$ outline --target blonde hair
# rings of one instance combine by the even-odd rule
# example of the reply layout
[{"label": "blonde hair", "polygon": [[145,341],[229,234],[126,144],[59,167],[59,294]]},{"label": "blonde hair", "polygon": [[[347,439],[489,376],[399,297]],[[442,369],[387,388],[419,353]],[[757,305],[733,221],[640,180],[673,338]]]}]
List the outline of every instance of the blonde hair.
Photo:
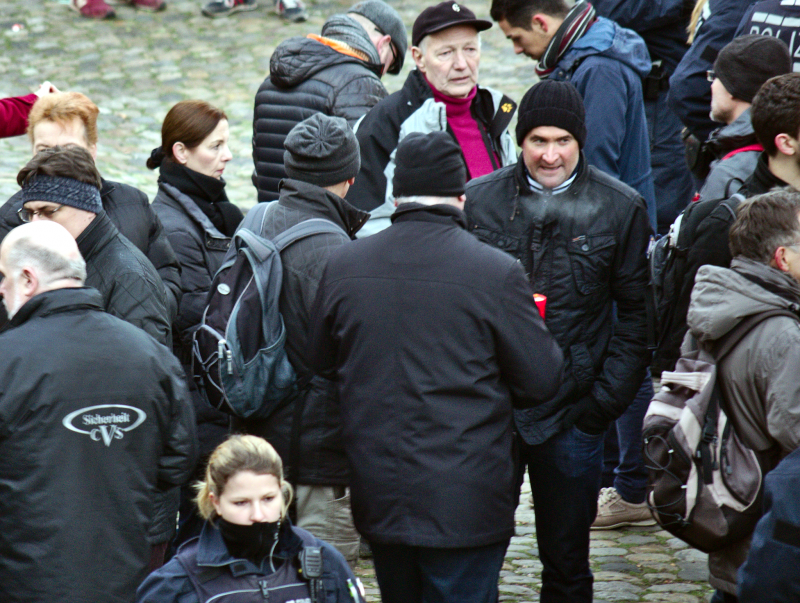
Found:
[{"label": "blonde hair", "polygon": [[687,28],[688,38],[687,42],[690,46],[692,44],[696,35],[698,26],[704,9],[708,3],[708,0],[697,0],[697,1],[691,15],[689,24]]},{"label": "blonde hair", "polygon": [[291,485],[284,480],[282,460],[273,447],[263,438],[250,435],[233,435],[215,449],[210,456],[203,481],[197,483],[195,487],[198,492],[196,502],[201,516],[205,519],[214,521],[217,514],[210,497],[211,493],[218,500],[230,478],[237,473],[243,471],[250,471],[258,475],[273,475],[278,481],[284,499],[281,518],[285,518],[293,493]]},{"label": "blonde hair", "polygon": [[84,126],[87,144],[91,146],[97,144],[97,118],[99,111],[98,107],[86,96],[77,92],[62,92],[43,96],[35,102],[29,114],[27,133],[32,143],[34,127],[42,121],[49,121],[64,124],[76,119],[80,120]]}]

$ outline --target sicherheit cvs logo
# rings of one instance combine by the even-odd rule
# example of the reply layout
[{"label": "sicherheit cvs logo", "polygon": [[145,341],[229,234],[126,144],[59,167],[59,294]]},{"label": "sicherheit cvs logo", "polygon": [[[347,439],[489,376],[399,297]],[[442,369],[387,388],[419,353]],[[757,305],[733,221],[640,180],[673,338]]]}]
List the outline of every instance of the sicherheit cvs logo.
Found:
[{"label": "sicherheit cvs logo", "polygon": [[88,435],[93,441],[103,442],[108,448],[114,440],[120,440],[124,438],[124,434],[136,428],[144,422],[147,416],[145,412],[140,409],[131,406],[109,404],[111,405],[100,405],[84,408],[73,412],[64,417],[62,424],[68,429],[75,432]]}]

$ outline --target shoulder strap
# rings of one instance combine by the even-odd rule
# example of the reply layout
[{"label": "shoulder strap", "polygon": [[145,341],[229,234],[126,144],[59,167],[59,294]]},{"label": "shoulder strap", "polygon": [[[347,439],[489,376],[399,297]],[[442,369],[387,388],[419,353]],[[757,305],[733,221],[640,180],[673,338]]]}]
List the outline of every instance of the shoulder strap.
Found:
[{"label": "shoulder strap", "polygon": [[299,223],[291,227],[273,238],[272,242],[280,252],[295,242],[304,238],[317,234],[341,234],[349,239],[347,233],[339,226],[329,220],[320,218],[313,218]]},{"label": "shoulder strap", "polygon": [[741,322],[714,348],[713,355],[718,364],[738,343],[745,335],[761,322],[769,318],[777,316],[785,316],[790,317],[796,320],[800,320],[800,316],[788,309],[784,308],[778,308],[750,316]]}]

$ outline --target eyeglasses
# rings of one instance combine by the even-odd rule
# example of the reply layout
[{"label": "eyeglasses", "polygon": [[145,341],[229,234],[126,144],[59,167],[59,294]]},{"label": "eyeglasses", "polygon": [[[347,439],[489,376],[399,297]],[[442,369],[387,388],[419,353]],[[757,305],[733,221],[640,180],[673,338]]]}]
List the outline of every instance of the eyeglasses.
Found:
[{"label": "eyeglasses", "polygon": [[708,81],[714,83],[712,82],[716,79],[716,75],[714,70],[708,70],[706,74],[707,78]]},{"label": "eyeglasses", "polygon": [[31,222],[34,216],[40,216],[46,219],[52,219],[53,214],[61,209],[64,205],[59,205],[56,207],[44,207],[38,210],[32,210],[24,207],[19,209],[17,213],[22,222],[27,223]]}]

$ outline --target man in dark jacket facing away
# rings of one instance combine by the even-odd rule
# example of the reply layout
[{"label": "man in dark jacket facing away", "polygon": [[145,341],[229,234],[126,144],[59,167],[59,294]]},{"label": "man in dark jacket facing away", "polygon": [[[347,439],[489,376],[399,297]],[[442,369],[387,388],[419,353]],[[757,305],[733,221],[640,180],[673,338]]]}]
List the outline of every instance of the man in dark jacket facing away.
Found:
[{"label": "man in dark jacket facing away", "polygon": [[285,347],[289,359],[302,383],[311,378],[293,402],[274,412],[267,420],[246,420],[243,427],[248,432],[265,438],[274,446],[286,464],[289,480],[295,485],[297,517],[296,524],[333,545],[353,564],[357,559],[360,537],[353,526],[349,490],[350,476],[341,439],[341,423],[335,387],[328,379],[314,376],[306,351],[312,305],[328,259],[335,249],[349,242],[367,219],[367,214],[352,207],[344,198],[360,167],[359,144],[345,119],[317,113],[294,127],[286,138],[284,160],[288,177],[282,181],[280,199],[267,210],[262,235],[271,239],[292,226],[310,219],[325,219],[340,227],[341,234],[316,234],[294,243],[282,252],[283,280],[279,303],[287,334]]},{"label": "man in dark jacket facing away", "polygon": [[587,135],[582,99],[572,84],[545,79],[530,89],[522,99],[516,133],[522,152],[517,164],[471,182],[466,189],[466,212],[474,235],[520,259],[536,292],[547,296],[546,324],[564,351],[567,369],[556,397],[536,408],[515,412],[523,469],[527,463],[535,506],[539,551],[543,566],[542,603],[592,601],[592,576],[589,566],[589,529],[596,516],[602,466],[603,435],[609,425],[625,411],[642,383],[647,365],[645,294],[647,282],[646,250],[651,232],[642,198],[632,189],[589,164],[581,150]]},{"label": "man in dark jacket facing away", "polygon": [[106,311],[142,329],[164,345],[171,347],[171,328],[167,312],[165,289],[153,266],[133,244],[120,234],[103,209],[100,194],[102,182],[89,152],[78,146],[60,147],[56,146],[39,152],[19,173],[17,179],[22,189],[22,207],[18,213],[22,223],[46,219],[54,221],[65,227],[75,239],[87,265],[87,284],[100,291]]},{"label": "man in dark jacket facing away", "polygon": [[[156,269],[166,288],[170,322],[175,318],[181,293],[180,265],[169,243],[158,218],[152,210],[147,197],[142,191],[124,184],[101,179],[101,200],[103,208],[117,229],[147,257]],[[67,92],[48,95],[36,103],[30,113],[28,133],[34,155],[42,150],[55,146],[77,145],[86,149],[96,160],[98,139],[97,128],[97,117],[99,110],[95,104],[84,95],[76,92]],[[22,224],[17,213],[22,206],[22,195],[19,191],[0,208],[0,240],[13,228]]]},{"label": "man in dark jacket facing away", "polygon": [[417,603],[428,599],[427,592],[435,587],[439,602],[496,601],[498,576],[509,540],[514,532],[514,463],[512,453],[512,408],[532,407],[557,393],[563,355],[541,320],[520,263],[469,236],[463,209],[466,168],[460,148],[447,132],[411,133],[398,144],[392,190],[399,205],[389,229],[339,249],[331,258],[318,291],[309,346],[312,362],[319,371],[335,371],[342,413],[345,446],[353,473],[353,507],[357,528],[370,541],[383,602]]},{"label": "man in dark jacket facing away", "polygon": [[279,199],[279,181],[287,176],[283,165],[284,139],[296,124],[318,112],[345,118],[351,126],[388,94],[380,78],[386,73],[397,75],[402,68],[407,47],[407,31],[397,11],[381,0],[363,0],[349,9],[347,13],[330,16],[323,26],[320,36],[311,33],[306,37],[291,37],[277,47],[270,60],[270,74],[260,86],[255,99],[253,133],[254,183],[258,190],[258,200],[262,202]]},{"label": "man in dark jacket facing away", "polygon": [[12,231],[0,245],[0,294],[11,320],[0,337],[0,488],[6,494],[0,501],[0,581],[3,603],[48,603],[53,601],[133,603],[137,585],[146,577],[151,553],[147,536],[154,512],[154,492],[184,483],[189,478],[197,456],[193,413],[180,366],[169,350],[136,328],[104,312],[101,297],[94,289],[83,287],[86,268],[72,235],[54,220],[23,225]]}]

